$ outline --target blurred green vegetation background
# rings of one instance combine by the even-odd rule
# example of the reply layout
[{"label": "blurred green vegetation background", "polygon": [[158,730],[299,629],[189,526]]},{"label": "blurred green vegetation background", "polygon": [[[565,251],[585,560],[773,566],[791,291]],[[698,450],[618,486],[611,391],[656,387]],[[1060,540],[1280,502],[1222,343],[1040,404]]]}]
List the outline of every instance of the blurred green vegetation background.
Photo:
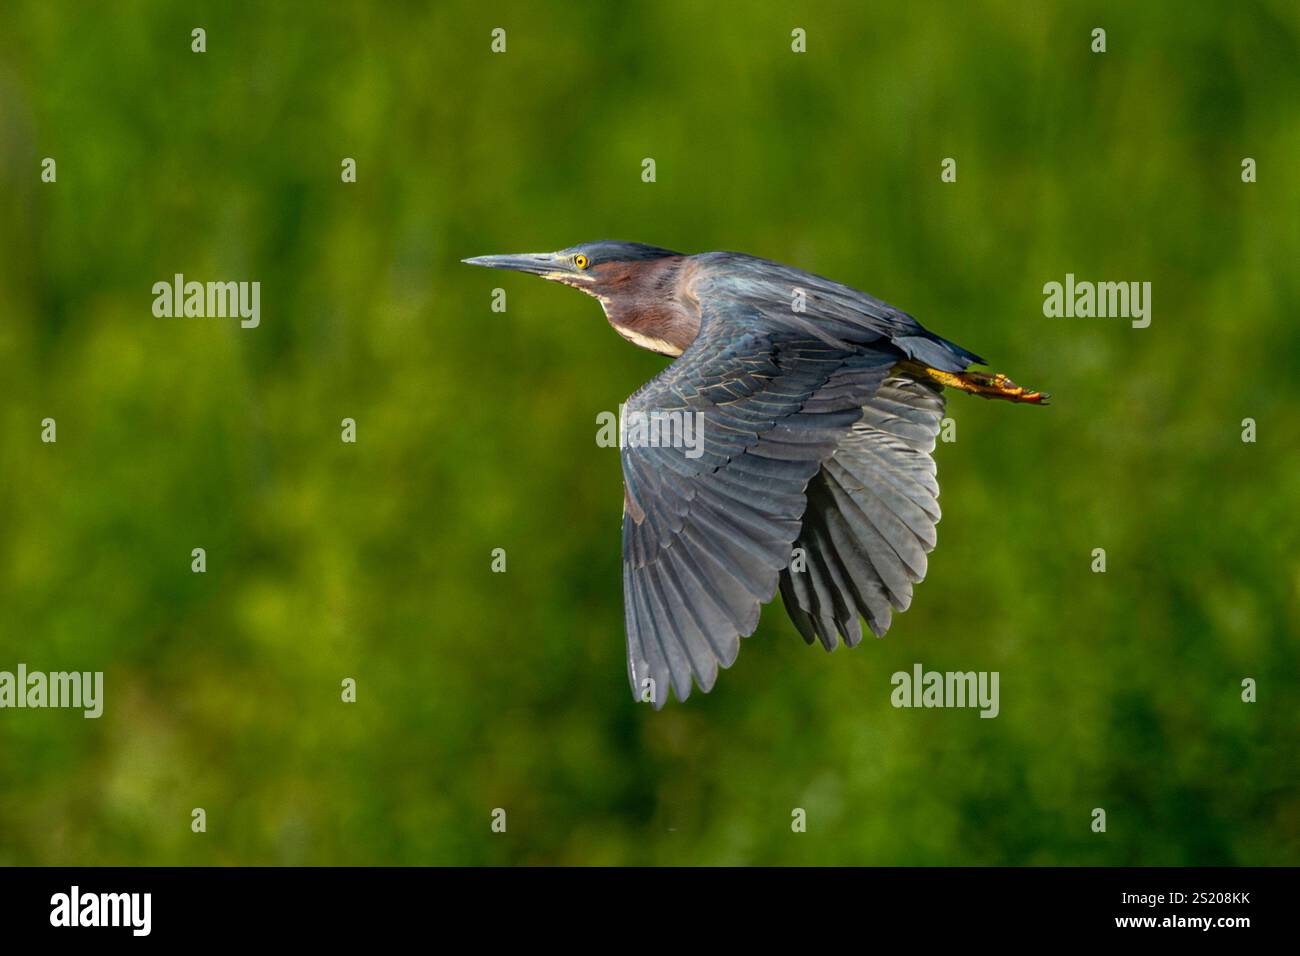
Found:
[{"label": "blurred green vegetation background", "polygon": [[[1300,16],[1294,3],[630,3],[81,3],[8,0],[0,25],[0,669],[105,671],[104,717],[54,710],[0,710],[0,864],[1296,864],[1299,860],[1297,630],[1300,625],[1300,275]],[[945,514],[928,577],[886,638],[831,655],[804,645],[776,603],[713,693],[655,712],[629,701],[619,567],[621,480],[617,451],[595,446],[596,421],[665,364],[619,340],[591,300],[555,285],[460,265],[471,254],[549,250],[600,237],[751,252],[837,278],[884,298],[1056,401],[1048,410],[949,396],[958,441],[937,448]],[[890,675],[919,661],[928,669],[1000,671],[1001,715],[892,709]],[[260,280],[262,323],[152,317],[152,284],[180,272],[195,280]],[[1153,282],[1152,324],[1043,317],[1043,283],[1078,279]],[[190,573],[193,547],[207,549],[207,574]],[[791,833],[792,808],[808,810],[808,833]],[[342,418],[358,421],[355,446],[339,441]],[[1089,52],[1093,27],[1107,29],[1107,53]],[[957,183],[940,182],[942,158],[958,160]],[[357,679],[358,702],[340,702],[342,678]],[[57,444],[39,441],[44,417],[57,419]],[[358,182],[340,182],[342,158],[356,158]],[[1241,182],[1242,158],[1258,161],[1258,183]],[[489,311],[494,287],[507,289],[508,312]],[[508,810],[508,832],[490,832],[494,807]],[[190,52],[192,28],[207,30],[207,53]],[[45,156],[57,159],[57,183],[39,181]],[[193,807],[207,810],[207,833],[190,832]],[[1258,681],[1258,703],[1240,701],[1244,677]],[[507,53],[489,51],[494,27],[507,30]],[[1092,808],[1108,811],[1107,833],[1091,832]],[[807,30],[807,54],[791,53],[793,28]],[[641,182],[642,158],[656,159],[657,183]],[[496,547],[507,549],[508,573],[489,570]]]}]

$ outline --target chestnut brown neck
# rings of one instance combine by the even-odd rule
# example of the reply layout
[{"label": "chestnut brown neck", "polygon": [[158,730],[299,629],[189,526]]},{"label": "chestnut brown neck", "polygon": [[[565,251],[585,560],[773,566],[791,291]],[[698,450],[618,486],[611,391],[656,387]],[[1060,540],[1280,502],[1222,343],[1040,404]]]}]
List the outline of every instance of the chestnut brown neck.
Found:
[{"label": "chestnut brown neck", "polygon": [[600,300],[611,326],[630,342],[659,354],[674,356],[680,355],[698,335],[700,324],[698,308],[686,287],[690,269],[685,256],[671,256],[643,262],[612,262],[596,267],[594,282],[585,290]]}]

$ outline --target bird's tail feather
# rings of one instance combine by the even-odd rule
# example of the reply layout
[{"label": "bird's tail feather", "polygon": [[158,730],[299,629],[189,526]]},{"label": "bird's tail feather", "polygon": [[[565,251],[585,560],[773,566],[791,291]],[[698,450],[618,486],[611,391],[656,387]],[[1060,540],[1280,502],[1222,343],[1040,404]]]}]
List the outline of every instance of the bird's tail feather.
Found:
[{"label": "bird's tail feather", "polygon": [[965,371],[972,364],[987,364],[981,357],[946,339],[928,332],[923,334],[902,336],[894,338],[893,343],[912,359],[919,363],[942,371],[957,372]]}]

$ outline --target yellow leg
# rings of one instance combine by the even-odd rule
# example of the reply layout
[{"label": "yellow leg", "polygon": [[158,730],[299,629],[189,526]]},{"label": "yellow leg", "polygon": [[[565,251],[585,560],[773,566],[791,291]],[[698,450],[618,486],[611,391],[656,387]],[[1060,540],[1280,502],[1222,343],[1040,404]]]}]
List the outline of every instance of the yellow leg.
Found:
[{"label": "yellow leg", "polygon": [[1025,390],[1005,375],[1000,373],[989,374],[978,372],[952,373],[928,367],[914,362],[907,361],[899,364],[895,369],[905,371],[922,378],[927,378],[939,384],[990,399],[1000,399],[1020,403],[1045,404],[1050,396],[1041,392]]}]

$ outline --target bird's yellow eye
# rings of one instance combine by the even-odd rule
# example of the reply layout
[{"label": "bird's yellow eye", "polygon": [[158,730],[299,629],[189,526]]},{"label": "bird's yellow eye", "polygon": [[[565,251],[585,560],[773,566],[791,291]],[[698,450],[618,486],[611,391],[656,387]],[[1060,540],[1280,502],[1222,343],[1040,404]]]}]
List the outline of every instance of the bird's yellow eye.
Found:
[{"label": "bird's yellow eye", "polygon": [[587,256],[578,253],[574,258],[574,263],[578,269],[586,269],[590,263]]}]

